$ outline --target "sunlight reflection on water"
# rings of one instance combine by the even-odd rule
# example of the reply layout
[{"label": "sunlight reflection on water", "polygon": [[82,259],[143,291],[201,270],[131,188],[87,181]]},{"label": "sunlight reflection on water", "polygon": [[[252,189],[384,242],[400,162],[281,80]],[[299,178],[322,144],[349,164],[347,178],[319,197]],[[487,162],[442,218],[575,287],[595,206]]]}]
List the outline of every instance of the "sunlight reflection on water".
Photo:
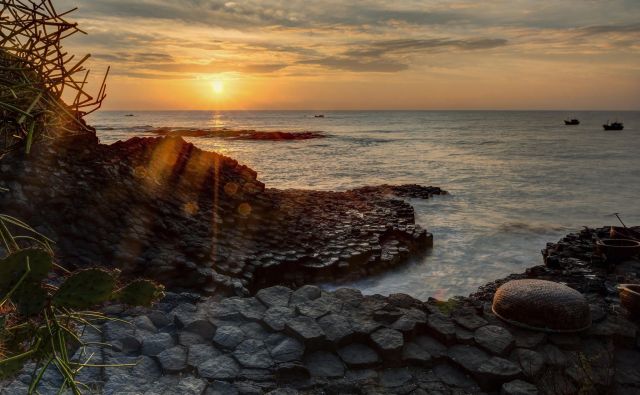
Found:
[{"label": "sunlight reflection on water", "polygon": [[[331,136],[325,139],[285,142],[246,141],[205,138],[189,139],[204,149],[215,150],[232,157],[258,171],[259,177],[268,187],[337,190],[384,183],[415,183],[438,186],[451,192],[451,196],[437,197],[428,201],[413,201],[418,222],[434,234],[434,249],[424,256],[392,272],[348,284],[369,293],[405,292],[421,298],[436,295],[441,297],[472,292],[480,285],[541,262],[540,251],[548,241],[555,241],[569,231],[578,230],[582,225],[597,226],[616,223],[609,214],[620,211],[627,223],[640,223],[640,206],[636,203],[640,192],[640,166],[639,111],[620,114],[589,112],[568,114],[557,112],[331,112],[321,119],[313,118],[313,112],[228,112],[215,114],[204,112],[146,112],[129,118],[118,112],[99,112],[91,119],[102,141],[107,143],[133,136],[155,127],[219,127],[293,131],[323,131]],[[605,119],[624,118],[626,126],[624,132],[604,132],[600,126]],[[582,122],[579,127],[564,127],[561,120],[568,116],[577,116]]]}]

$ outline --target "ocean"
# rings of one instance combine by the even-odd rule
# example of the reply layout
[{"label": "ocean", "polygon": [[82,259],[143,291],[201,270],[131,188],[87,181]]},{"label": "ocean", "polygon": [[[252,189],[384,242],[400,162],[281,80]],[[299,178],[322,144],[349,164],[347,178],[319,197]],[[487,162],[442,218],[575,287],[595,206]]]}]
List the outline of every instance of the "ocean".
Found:
[{"label": "ocean", "polygon": [[[255,141],[208,138],[186,138],[203,149],[216,151],[234,158],[257,171],[259,179],[269,187],[332,190],[344,190],[366,185],[415,183],[438,186],[450,192],[449,196],[438,196],[426,201],[413,200],[417,222],[434,234],[434,249],[391,272],[343,285],[356,287],[369,294],[407,293],[422,299],[432,296],[442,298],[474,292],[479,285],[543,262],[540,251],[546,244],[584,226],[592,227],[619,223],[612,214],[618,212],[627,224],[640,224],[640,112],[450,111],[324,111],[325,118],[314,118],[314,111],[130,112],[100,111],[90,116],[89,123],[96,127],[101,143],[110,143],[135,136],[149,136],[148,130],[159,127],[208,129],[217,128],[292,131],[323,131],[329,138],[298,141]],[[617,120],[625,122],[625,130],[604,132],[602,123]],[[579,126],[564,126],[563,119],[574,117],[581,119]]]}]

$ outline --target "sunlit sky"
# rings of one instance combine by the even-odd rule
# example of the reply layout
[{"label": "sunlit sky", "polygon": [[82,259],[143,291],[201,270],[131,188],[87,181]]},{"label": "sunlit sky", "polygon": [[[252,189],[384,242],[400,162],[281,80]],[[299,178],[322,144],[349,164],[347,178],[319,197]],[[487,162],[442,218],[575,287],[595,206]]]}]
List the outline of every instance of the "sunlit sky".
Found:
[{"label": "sunlit sky", "polygon": [[372,0],[358,2],[289,0],[239,1],[189,0],[55,0],[59,12],[78,5],[74,18],[89,35],[70,38],[66,47],[73,52],[93,54],[91,64],[95,79],[108,65],[112,65],[105,108],[127,110],[210,109],[595,109],[640,110],[640,0],[589,0],[545,1],[513,0],[456,1]]}]

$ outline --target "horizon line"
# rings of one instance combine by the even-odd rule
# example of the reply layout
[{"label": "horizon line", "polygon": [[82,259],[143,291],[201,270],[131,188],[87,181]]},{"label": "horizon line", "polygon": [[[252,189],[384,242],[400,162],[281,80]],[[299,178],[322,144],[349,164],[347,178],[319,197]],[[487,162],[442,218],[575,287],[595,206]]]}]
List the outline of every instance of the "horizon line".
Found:
[{"label": "horizon line", "polygon": [[134,109],[103,109],[97,112],[128,112],[132,113],[139,112],[247,112],[251,111],[260,112],[357,112],[457,112],[472,112],[470,111],[479,112],[640,112],[640,109],[546,109],[410,109],[318,109],[314,109],[309,109]]}]

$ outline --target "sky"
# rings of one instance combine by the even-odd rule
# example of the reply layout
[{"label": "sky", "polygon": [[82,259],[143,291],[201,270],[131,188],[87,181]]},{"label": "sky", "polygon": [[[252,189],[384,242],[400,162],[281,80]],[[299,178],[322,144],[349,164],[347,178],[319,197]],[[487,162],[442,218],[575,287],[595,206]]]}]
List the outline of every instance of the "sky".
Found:
[{"label": "sky", "polygon": [[400,0],[390,1],[371,0],[348,2],[333,0],[253,0],[237,1],[191,0],[54,0],[59,12],[78,6],[73,16],[87,34],[68,38],[65,48],[79,54],[90,53],[93,82],[111,65],[105,109],[122,110],[381,109],[513,109],[640,110],[640,0],[569,0],[565,1],[499,0],[467,1]]}]

